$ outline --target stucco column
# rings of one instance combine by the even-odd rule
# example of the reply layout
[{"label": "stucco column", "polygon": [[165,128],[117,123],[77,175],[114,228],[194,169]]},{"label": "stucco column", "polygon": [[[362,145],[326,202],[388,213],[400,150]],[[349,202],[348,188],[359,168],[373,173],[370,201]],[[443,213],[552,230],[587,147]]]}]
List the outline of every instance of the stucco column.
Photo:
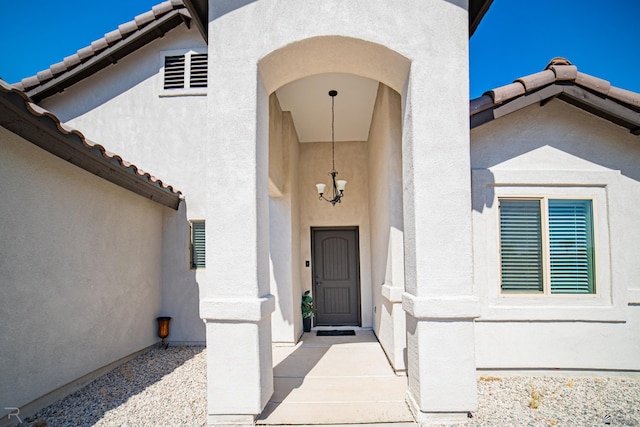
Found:
[{"label": "stucco column", "polygon": [[[442,38],[442,51],[456,53],[430,61],[413,61],[404,109],[403,132],[404,227],[405,261],[405,292],[402,297],[407,319],[407,345],[409,386],[407,400],[418,422],[454,423],[466,421],[466,413],[477,408],[474,337],[474,318],[479,315],[479,303],[473,295],[471,199],[468,109],[468,74],[465,31],[448,31]],[[453,22],[451,28],[461,28],[465,22]]]},{"label": "stucco column", "polygon": [[[269,217],[268,194],[268,104],[267,95],[257,79],[257,69],[252,69],[237,59],[226,57],[215,61],[209,61],[210,76],[225,76],[225,78],[209,78],[208,107],[207,175],[203,185],[207,192],[206,219],[206,273],[205,294],[200,303],[200,315],[206,323],[207,355],[207,396],[209,425],[252,425],[267,403],[273,392],[273,375],[271,345],[271,314],[275,308],[274,299],[269,290]],[[219,47],[212,41],[209,57],[220,56]]]}]

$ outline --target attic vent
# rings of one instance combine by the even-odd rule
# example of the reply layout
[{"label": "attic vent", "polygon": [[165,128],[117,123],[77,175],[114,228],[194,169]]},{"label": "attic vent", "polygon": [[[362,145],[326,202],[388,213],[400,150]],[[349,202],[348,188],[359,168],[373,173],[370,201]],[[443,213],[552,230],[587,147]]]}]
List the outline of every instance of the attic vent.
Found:
[{"label": "attic vent", "polygon": [[185,57],[183,54],[179,56],[165,56],[164,83],[164,89],[179,89],[184,88]]},{"label": "attic vent", "polygon": [[207,87],[207,70],[208,54],[192,54],[191,59],[190,87],[198,87],[200,88]]},{"label": "attic vent", "polygon": [[172,52],[164,57],[164,75],[163,88],[166,94],[176,91],[175,95],[195,93],[189,89],[197,90],[198,95],[207,85],[207,75],[208,55],[205,53],[196,53],[191,51],[180,55],[176,55]]}]

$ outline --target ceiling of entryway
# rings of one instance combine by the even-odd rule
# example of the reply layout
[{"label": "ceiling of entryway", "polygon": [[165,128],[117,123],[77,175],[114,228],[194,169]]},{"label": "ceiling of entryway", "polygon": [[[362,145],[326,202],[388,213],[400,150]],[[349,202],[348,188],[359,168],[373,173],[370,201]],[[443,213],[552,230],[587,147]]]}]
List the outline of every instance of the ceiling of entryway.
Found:
[{"label": "ceiling of entryway", "polygon": [[337,90],[338,94],[335,98],[335,141],[367,141],[379,82],[351,74],[337,73],[327,73],[307,77],[288,84],[280,88],[276,92],[282,110],[291,112],[300,142],[331,141],[331,97],[327,94],[331,90]]}]

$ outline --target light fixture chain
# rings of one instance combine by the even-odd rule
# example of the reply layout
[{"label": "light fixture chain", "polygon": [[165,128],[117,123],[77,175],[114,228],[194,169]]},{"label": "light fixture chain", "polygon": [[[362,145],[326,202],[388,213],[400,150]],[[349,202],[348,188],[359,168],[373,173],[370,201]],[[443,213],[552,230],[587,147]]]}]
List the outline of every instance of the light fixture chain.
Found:
[{"label": "light fixture chain", "polygon": [[332,135],[332,171],[335,171],[335,157],[334,153],[335,149],[334,148],[335,144],[334,131],[334,125],[335,117],[334,110],[335,96],[331,96],[332,102],[332,121],[331,125]]},{"label": "light fixture chain", "polygon": [[315,185],[316,186],[320,199],[329,202],[334,206],[338,203],[340,203],[343,196],[343,192],[347,181],[341,180],[336,181],[336,177],[338,173],[335,169],[335,97],[337,94],[337,90],[331,90],[328,94],[332,97],[331,114],[331,131],[332,153],[332,169],[329,175],[331,175],[333,197],[329,199],[324,196],[326,185],[321,183]]}]

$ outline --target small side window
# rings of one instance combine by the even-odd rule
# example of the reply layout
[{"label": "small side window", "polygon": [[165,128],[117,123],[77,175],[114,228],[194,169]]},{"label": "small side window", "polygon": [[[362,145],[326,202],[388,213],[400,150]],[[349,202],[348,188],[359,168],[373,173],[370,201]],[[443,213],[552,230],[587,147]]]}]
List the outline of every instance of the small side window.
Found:
[{"label": "small side window", "polygon": [[195,220],[190,222],[191,229],[190,256],[191,259],[190,264],[191,269],[201,269],[205,268],[205,220]]}]

